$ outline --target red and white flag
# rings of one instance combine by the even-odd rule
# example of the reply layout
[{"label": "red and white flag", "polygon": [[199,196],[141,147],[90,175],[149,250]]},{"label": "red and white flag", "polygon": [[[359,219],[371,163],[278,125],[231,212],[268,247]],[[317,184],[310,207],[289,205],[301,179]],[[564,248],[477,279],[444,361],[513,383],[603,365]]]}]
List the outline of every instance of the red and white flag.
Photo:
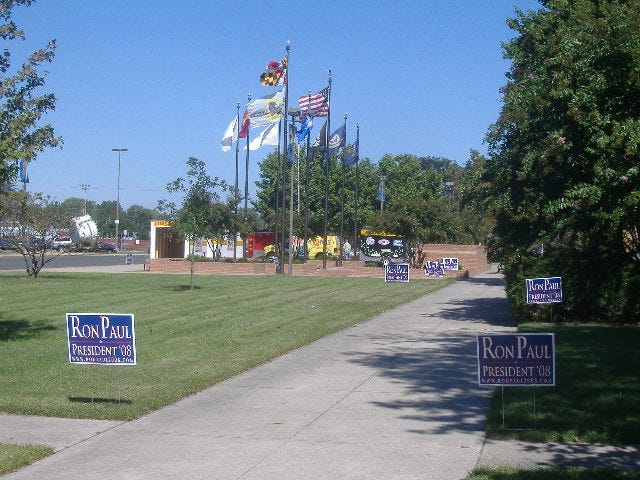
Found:
[{"label": "red and white flag", "polygon": [[304,95],[298,98],[298,102],[302,111],[302,115],[308,114],[313,117],[324,117],[328,116],[329,108],[329,87],[327,87],[322,90],[312,95]]}]

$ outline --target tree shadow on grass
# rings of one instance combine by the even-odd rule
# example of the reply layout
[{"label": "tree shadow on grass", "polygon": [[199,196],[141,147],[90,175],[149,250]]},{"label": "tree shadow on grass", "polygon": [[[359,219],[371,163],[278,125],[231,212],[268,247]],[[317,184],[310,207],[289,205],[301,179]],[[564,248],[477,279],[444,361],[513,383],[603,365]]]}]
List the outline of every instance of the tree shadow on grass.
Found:
[{"label": "tree shadow on grass", "polygon": [[25,320],[7,320],[0,315],[0,341],[11,341],[32,339],[44,332],[56,330],[56,327],[51,325],[47,325],[42,322],[32,322]]},{"label": "tree shadow on grass", "polygon": [[200,290],[203,288],[200,286],[194,285],[193,287],[190,285],[186,285],[182,284],[184,285],[177,285],[167,286],[166,288],[170,290],[180,292],[185,291],[196,290]]}]

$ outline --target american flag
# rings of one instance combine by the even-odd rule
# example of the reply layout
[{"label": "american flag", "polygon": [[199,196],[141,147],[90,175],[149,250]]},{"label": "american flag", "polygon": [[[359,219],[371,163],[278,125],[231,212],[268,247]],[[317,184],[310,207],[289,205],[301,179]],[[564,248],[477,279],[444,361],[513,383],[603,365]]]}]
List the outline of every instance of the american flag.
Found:
[{"label": "american flag", "polygon": [[314,117],[324,117],[328,116],[329,108],[329,87],[327,87],[322,90],[312,95],[304,95],[298,98],[298,102],[302,111],[302,115],[308,114]]}]

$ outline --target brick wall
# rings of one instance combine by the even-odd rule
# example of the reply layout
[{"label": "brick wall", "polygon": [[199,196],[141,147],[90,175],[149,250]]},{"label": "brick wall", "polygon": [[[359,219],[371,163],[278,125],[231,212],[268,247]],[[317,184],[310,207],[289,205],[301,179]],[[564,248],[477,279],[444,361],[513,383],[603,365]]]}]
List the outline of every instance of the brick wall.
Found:
[{"label": "brick wall", "polygon": [[416,259],[421,254],[423,261],[441,261],[442,258],[458,258],[460,268],[464,270],[468,270],[470,275],[474,275],[485,271],[489,268],[485,246],[479,245],[466,245],[444,244],[419,244],[416,248]]},{"label": "brick wall", "polygon": [[[384,278],[384,270],[379,267],[366,267],[362,261],[344,261],[342,267],[337,267],[335,260],[327,262],[327,269],[322,269],[323,264],[322,260],[310,260],[305,264],[292,264],[292,276],[331,276],[354,277]],[[235,275],[275,275],[275,266],[271,263],[249,262],[245,263],[219,262],[194,262],[194,273],[198,274]],[[189,274],[191,265],[187,259],[171,259],[163,258],[148,260],[145,266],[145,270],[158,273],[178,273]],[[446,278],[464,278],[469,276],[469,270],[462,270],[455,272],[446,272]],[[410,272],[410,278],[426,278],[422,268],[413,268]],[[285,263],[283,271],[288,274],[289,266]]]}]

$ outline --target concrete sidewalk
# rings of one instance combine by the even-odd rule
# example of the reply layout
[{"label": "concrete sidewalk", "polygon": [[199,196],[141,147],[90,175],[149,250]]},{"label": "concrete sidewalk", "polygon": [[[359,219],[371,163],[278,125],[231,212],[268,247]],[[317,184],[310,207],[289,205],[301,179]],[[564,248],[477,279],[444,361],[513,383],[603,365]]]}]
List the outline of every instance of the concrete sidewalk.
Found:
[{"label": "concrete sidewalk", "polygon": [[[58,453],[3,478],[12,479],[247,479],[464,479],[477,464],[544,464],[562,457],[562,451],[547,447],[535,455],[534,447],[525,444],[484,442],[483,427],[492,388],[477,386],[476,334],[514,331],[504,292],[502,277],[490,272],[455,284],[295,351],[135,421],[111,422],[26,418],[0,415],[0,442],[53,444]],[[614,452],[626,462],[639,458],[637,449]],[[569,448],[566,458],[574,454]]]}]

